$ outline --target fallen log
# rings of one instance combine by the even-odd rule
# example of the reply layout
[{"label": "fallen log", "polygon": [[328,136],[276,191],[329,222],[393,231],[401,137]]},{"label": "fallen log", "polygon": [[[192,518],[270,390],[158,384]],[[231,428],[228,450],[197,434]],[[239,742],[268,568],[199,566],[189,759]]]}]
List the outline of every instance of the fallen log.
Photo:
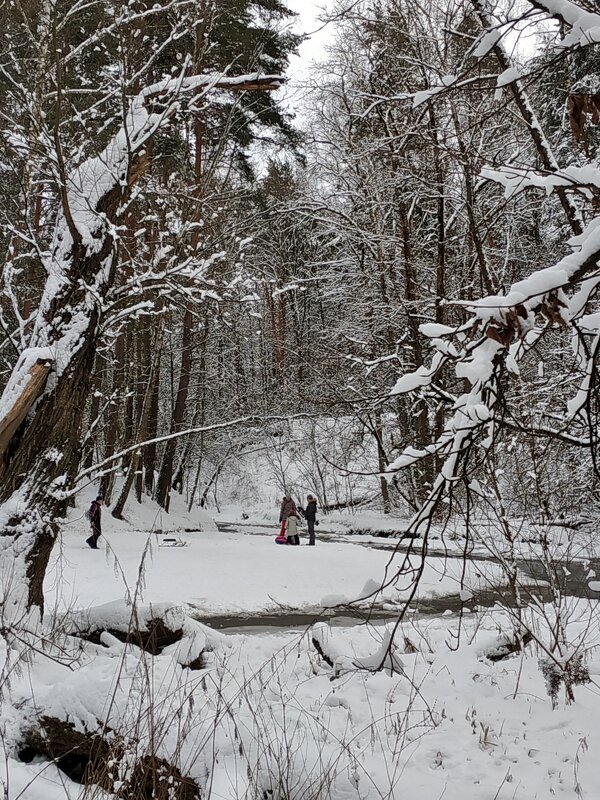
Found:
[{"label": "fallen log", "polygon": [[140,606],[133,610],[120,601],[78,613],[67,618],[65,628],[70,635],[98,645],[106,645],[110,637],[124,644],[134,645],[152,655],[169,654],[182,666],[195,671],[206,667],[206,652],[211,652],[220,640],[219,634],[191,617],[184,606],[157,604],[146,607]]},{"label": "fallen log", "polygon": [[533,640],[533,636],[530,631],[525,631],[521,634],[507,635],[500,636],[492,645],[486,647],[482,654],[488,661],[497,662],[503,660],[521,652]]}]

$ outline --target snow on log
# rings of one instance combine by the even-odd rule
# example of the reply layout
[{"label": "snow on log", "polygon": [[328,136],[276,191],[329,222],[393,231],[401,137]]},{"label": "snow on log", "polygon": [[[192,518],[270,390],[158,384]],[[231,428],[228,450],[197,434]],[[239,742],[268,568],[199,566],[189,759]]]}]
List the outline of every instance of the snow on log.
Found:
[{"label": "snow on log", "polygon": [[350,652],[347,642],[326,623],[316,623],[311,630],[311,641],[318,654],[333,671],[335,678],[343,674],[359,670],[377,671],[384,670],[391,674],[404,674],[404,665],[398,654],[398,648],[394,643],[392,630],[386,630],[375,652],[359,656],[354,652]]},{"label": "snow on log", "polygon": [[533,634],[526,630],[518,632],[513,632],[509,634],[500,634],[482,645],[479,650],[480,656],[494,662],[500,661],[522,652],[525,647],[533,641]]},{"label": "snow on log", "polygon": [[69,616],[65,622],[72,635],[99,644],[110,646],[117,642],[134,645],[151,654],[169,655],[179,664],[194,670],[202,668],[204,664],[203,654],[212,651],[225,643],[225,637],[194,619],[185,606],[162,603],[132,608],[126,605],[124,601],[116,601]]},{"label": "snow on log", "polygon": [[[204,721],[203,709],[194,709],[194,693],[202,685],[196,674],[187,669],[174,648],[195,639],[207,650],[230,644],[228,638],[190,618],[193,608],[166,603],[134,607],[118,601],[59,618],[61,627],[86,640],[75,651],[78,659],[77,670],[61,664],[33,697],[25,694],[21,707],[23,720],[19,757],[26,762],[40,756],[51,759],[74,780],[83,784],[101,786],[111,797],[129,800],[151,797],[155,800],[198,800],[204,761],[198,759]],[[171,645],[157,635],[167,630],[183,637]],[[135,645],[137,634],[143,634],[137,640],[146,639],[144,651]],[[194,726],[188,728],[193,710]],[[106,633],[110,627],[118,636]]]},{"label": "snow on log", "polygon": [[71,721],[42,714],[36,724],[24,732],[19,753],[20,760],[28,763],[41,756],[52,761],[75,782],[92,787],[101,787],[109,797],[126,799],[151,797],[155,800],[198,800],[200,793],[199,785],[168,760],[148,753],[140,755],[136,751],[138,746],[134,739],[130,740],[116,733],[99,721],[88,729],[79,730]]}]

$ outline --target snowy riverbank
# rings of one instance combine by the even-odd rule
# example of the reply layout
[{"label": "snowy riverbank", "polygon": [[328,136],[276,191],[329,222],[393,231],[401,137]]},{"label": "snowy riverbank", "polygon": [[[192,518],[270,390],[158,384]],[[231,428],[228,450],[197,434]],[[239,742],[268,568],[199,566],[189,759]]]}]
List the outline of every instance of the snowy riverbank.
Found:
[{"label": "snowy riverbank", "polygon": [[[85,546],[87,524],[80,509],[74,509],[53,555],[46,579],[47,619],[60,622],[53,638],[21,660],[20,645],[3,650],[5,703],[2,732],[6,755],[0,774],[10,800],[87,800],[90,791],[77,783],[77,765],[67,759],[59,771],[39,746],[22,746],[50,718],[81,737],[94,737],[97,730],[116,730],[126,743],[126,758],[117,743],[112,770],[98,773],[95,800],[113,799],[132,776],[131,767],[151,752],[176,768],[208,800],[371,800],[421,797],[436,800],[539,800],[557,795],[569,800],[592,797],[600,782],[600,764],[594,755],[598,745],[594,721],[600,711],[600,626],[596,599],[565,598],[553,606],[532,602],[523,610],[478,607],[477,593],[506,582],[499,564],[471,561],[428,556],[414,605],[433,597],[441,598],[439,616],[409,615],[396,630],[393,621],[348,627],[317,623],[259,633],[222,633],[202,625],[224,615],[246,617],[302,611],[317,615],[323,608],[369,595],[406,557],[348,541],[320,541],[316,547],[278,547],[272,535],[218,531],[208,514],[191,520],[182,512],[163,520],[152,503],[128,506],[127,521],[115,521],[106,511],[100,551]],[[554,709],[540,663],[559,665],[572,657],[581,658],[592,682],[575,686],[575,701],[567,706],[560,687]],[[119,641],[119,631],[147,627],[156,614],[180,628],[181,641],[142,652],[137,644]],[[396,611],[407,597],[412,576],[405,562],[405,576],[378,595],[373,614]],[[523,652],[495,662],[489,656],[518,629],[535,634]],[[556,649],[557,613],[569,644]],[[164,547],[165,532],[186,544],[182,547]],[[443,613],[444,603],[455,609],[462,598],[465,614]],[[104,735],[108,754],[112,737]]]},{"label": "snowy riverbank", "polygon": [[[84,790],[44,759],[23,765],[12,748],[20,730],[35,717],[34,706],[63,719],[66,714],[76,730],[89,731],[97,722],[136,734],[136,753],[143,753],[152,734],[158,755],[169,759],[198,784],[204,797],[213,800],[246,800],[259,797],[346,800],[425,797],[431,800],[536,800],[557,796],[570,800],[594,796],[600,780],[595,719],[600,711],[597,681],[600,669],[596,650],[587,654],[593,684],[577,688],[575,704],[552,709],[538,665],[539,650],[529,647],[527,654],[494,664],[482,657],[482,650],[508,621],[499,611],[462,620],[441,618],[406,624],[397,633],[396,672],[369,672],[356,667],[382,649],[387,629],[381,626],[331,630],[324,626],[310,632],[267,635],[217,635],[200,672],[179,667],[172,653],[152,656],[107,637],[104,646],[86,644],[79,652],[75,672],[55,664],[50,654],[37,653],[12,682],[12,712],[5,717],[3,732],[8,758],[0,767],[2,780],[9,771],[10,800],[84,800]],[[310,640],[316,636],[334,659],[333,669],[319,656]],[[93,797],[105,800],[113,794],[97,790]],[[583,617],[571,626],[572,635],[584,625]],[[115,787],[124,778],[115,768]]]},{"label": "snowy riverbank", "polygon": [[[273,535],[253,535],[251,531],[227,533],[214,528],[185,534],[186,522],[179,522],[175,535],[186,547],[164,547],[164,534],[143,532],[138,529],[144,519],[136,519],[136,526],[112,519],[105,511],[104,532],[98,552],[85,546],[86,520],[74,515],[53,555],[44,586],[48,609],[87,608],[135,595],[141,603],[190,602],[207,615],[267,613],[288,610],[318,611],[325,607],[369,598],[378,586],[392,578],[402,564],[405,573],[375,597],[364,601],[386,610],[397,608],[409,595],[413,574],[404,561],[405,555],[371,549],[349,542],[319,542],[315,548],[276,546]],[[500,566],[490,563],[468,563],[465,568],[461,562],[432,556],[427,558],[416,600],[447,595],[454,602],[460,597],[505,584]],[[413,569],[419,568],[420,560],[418,553],[411,558]],[[211,525],[209,518],[203,518],[204,525]]]}]

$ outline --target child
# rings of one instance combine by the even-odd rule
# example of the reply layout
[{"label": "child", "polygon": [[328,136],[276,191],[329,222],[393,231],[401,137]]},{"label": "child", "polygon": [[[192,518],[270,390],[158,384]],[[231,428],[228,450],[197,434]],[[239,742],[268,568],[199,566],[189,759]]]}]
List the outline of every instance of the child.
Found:
[{"label": "child", "polygon": [[92,501],[89,511],[85,514],[90,523],[92,532],[90,537],[85,541],[91,549],[98,549],[97,542],[101,535],[101,509],[103,502],[103,497],[99,494],[93,502]]},{"label": "child", "polygon": [[286,532],[286,524],[290,514],[296,514],[297,510],[296,505],[291,497],[289,493],[283,497],[280,510],[279,521],[281,523],[280,536],[285,536]]},{"label": "child", "polygon": [[298,526],[298,518],[295,509],[289,515],[287,519],[287,534],[288,544],[293,545],[299,545]]}]

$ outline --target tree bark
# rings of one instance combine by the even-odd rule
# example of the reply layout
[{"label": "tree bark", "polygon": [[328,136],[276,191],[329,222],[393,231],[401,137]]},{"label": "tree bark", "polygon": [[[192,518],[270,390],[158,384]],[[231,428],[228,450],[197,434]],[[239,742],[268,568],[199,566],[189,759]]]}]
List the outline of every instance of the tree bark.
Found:
[{"label": "tree bark", "polygon": [[383,431],[381,413],[376,411],[375,418],[375,423],[374,432],[377,444],[378,464],[378,469],[381,474],[380,479],[380,488],[382,497],[384,514],[389,514],[391,510],[388,482],[382,473],[384,473],[388,463],[383,443]]},{"label": "tree bark", "polygon": [[[110,389],[112,396],[108,412],[104,440],[104,458],[109,458],[115,451],[117,445],[121,413],[120,396],[124,380],[125,364],[125,340],[124,335],[121,331],[116,338],[114,346],[114,357],[112,367],[111,385]],[[115,478],[115,471],[111,471],[101,477],[99,490],[106,502],[110,502]]]},{"label": "tree bark", "polygon": [[[171,422],[170,433],[176,433],[180,431],[185,420],[191,370],[192,348],[192,331],[193,317],[189,305],[185,311],[182,326],[181,349],[181,362],[176,399]],[[168,513],[170,501],[170,496],[173,479],[173,467],[177,443],[177,439],[169,439],[166,443],[157,484],[156,500]]]},{"label": "tree bark", "polygon": [[[156,438],[158,430],[159,396],[159,391],[161,364],[161,351],[159,347],[156,354],[157,358],[156,368],[152,376],[151,387],[151,392],[147,433],[149,440]],[[149,496],[153,496],[155,487],[156,459],[157,447],[154,443],[144,448],[143,460],[144,474],[144,487],[146,492]]]},{"label": "tree bark", "polygon": [[[154,375],[158,368],[161,345],[162,329],[162,324],[155,338],[154,347],[154,356],[150,369],[150,373],[139,414],[137,429],[135,437],[139,444],[147,438],[151,409],[154,379]],[[127,475],[119,497],[111,513],[114,518],[122,519],[123,511],[136,476],[142,469],[143,458],[140,449],[132,453]],[[139,502],[142,495],[138,495]]]}]

